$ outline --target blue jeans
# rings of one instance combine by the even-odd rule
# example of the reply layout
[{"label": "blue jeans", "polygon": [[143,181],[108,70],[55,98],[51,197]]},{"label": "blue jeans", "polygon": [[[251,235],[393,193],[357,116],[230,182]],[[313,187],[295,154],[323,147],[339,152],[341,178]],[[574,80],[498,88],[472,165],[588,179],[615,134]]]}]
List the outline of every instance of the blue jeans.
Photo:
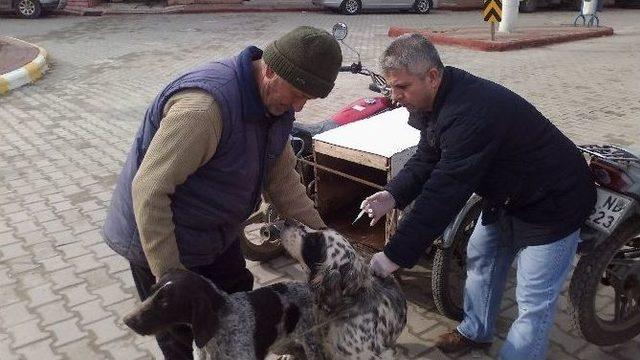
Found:
[{"label": "blue jeans", "polygon": [[550,244],[520,248],[515,248],[501,239],[500,225],[495,224],[483,226],[479,220],[470,238],[467,250],[467,276],[464,292],[464,319],[457,329],[462,335],[476,342],[491,342],[494,334],[495,319],[498,314],[509,268],[513,261],[517,258],[517,275],[516,298],[518,305],[518,318],[513,322],[499,355],[499,359],[546,359],[549,331],[553,324],[557,300],[574,258],[579,237],[579,230]]}]

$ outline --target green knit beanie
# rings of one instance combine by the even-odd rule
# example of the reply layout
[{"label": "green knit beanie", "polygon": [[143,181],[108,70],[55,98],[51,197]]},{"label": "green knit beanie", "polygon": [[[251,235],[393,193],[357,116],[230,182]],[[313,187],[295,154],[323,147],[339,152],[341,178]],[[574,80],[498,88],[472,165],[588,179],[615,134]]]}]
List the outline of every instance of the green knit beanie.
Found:
[{"label": "green knit beanie", "polygon": [[301,26],[287,33],[267,46],[263,53],[263,58],[266,64],[277,74],[299,90],[311,96],[322,98],[326,97],[332,89],[340,67],[342,63],[342,55],[340,46],[331,34],[323,30],[307,26]]}]

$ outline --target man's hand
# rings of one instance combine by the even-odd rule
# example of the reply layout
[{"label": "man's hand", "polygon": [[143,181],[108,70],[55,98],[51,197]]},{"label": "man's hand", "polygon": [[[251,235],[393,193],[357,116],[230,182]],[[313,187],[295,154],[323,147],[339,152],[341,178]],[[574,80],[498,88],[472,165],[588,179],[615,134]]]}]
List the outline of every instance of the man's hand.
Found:
[{"label": "man's hand", "polygon": [[374,254],[370,262],[370,268],[374,274],[380,277],[388,277],[392,273],[399,269],[399,266],[392,261],[382,252],[377,252],[379,253]]},{"label": "man's hand", "polygon": [[368,216],[372,219],[370,225],[371,226],[375,225],[379,220],[392,210],[394,209],[395,205],[395,200],[390,192],[385,190],[376,193],[366,198],[361,204],[360,208],[366,212]]}]

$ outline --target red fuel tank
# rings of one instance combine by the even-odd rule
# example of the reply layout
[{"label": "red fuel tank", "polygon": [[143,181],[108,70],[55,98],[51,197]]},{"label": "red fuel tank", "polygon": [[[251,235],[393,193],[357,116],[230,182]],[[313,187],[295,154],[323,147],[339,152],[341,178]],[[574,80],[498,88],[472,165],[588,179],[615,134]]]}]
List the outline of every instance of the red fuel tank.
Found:
[{"label": "red fuel tank", "polygon": [[361,120],[367,118],[383,111],[389,110],[393,107],[391,102],[387,97],[381,96],[376,97],[365,97],[357,100],[343,108],[332,116],[333,121],[340,126],[349,123]]}]

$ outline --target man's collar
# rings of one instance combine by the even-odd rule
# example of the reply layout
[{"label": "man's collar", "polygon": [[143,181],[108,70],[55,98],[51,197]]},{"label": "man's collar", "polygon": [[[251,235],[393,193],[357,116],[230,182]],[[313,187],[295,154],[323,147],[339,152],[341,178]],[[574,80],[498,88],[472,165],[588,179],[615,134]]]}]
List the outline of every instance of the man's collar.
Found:
[{"label": "man's collar", "polygon": [[433,107],[429,114],[435,119],[438,115],[443,105],[451,86],[451,68],[447,66],[443,69],[442,76],[434,101]]},{"label": "man's collar", "polygon": [[259,121],[263,120],[267,111],[262,101],[254,73],[253,62],[254,61],[262,58],[262,50],[254,46],[249,46],[242,51],[238,57],[240,90],[242,94],[244,105],[242,110],[243,114],[243,119],[247,121]]}]

